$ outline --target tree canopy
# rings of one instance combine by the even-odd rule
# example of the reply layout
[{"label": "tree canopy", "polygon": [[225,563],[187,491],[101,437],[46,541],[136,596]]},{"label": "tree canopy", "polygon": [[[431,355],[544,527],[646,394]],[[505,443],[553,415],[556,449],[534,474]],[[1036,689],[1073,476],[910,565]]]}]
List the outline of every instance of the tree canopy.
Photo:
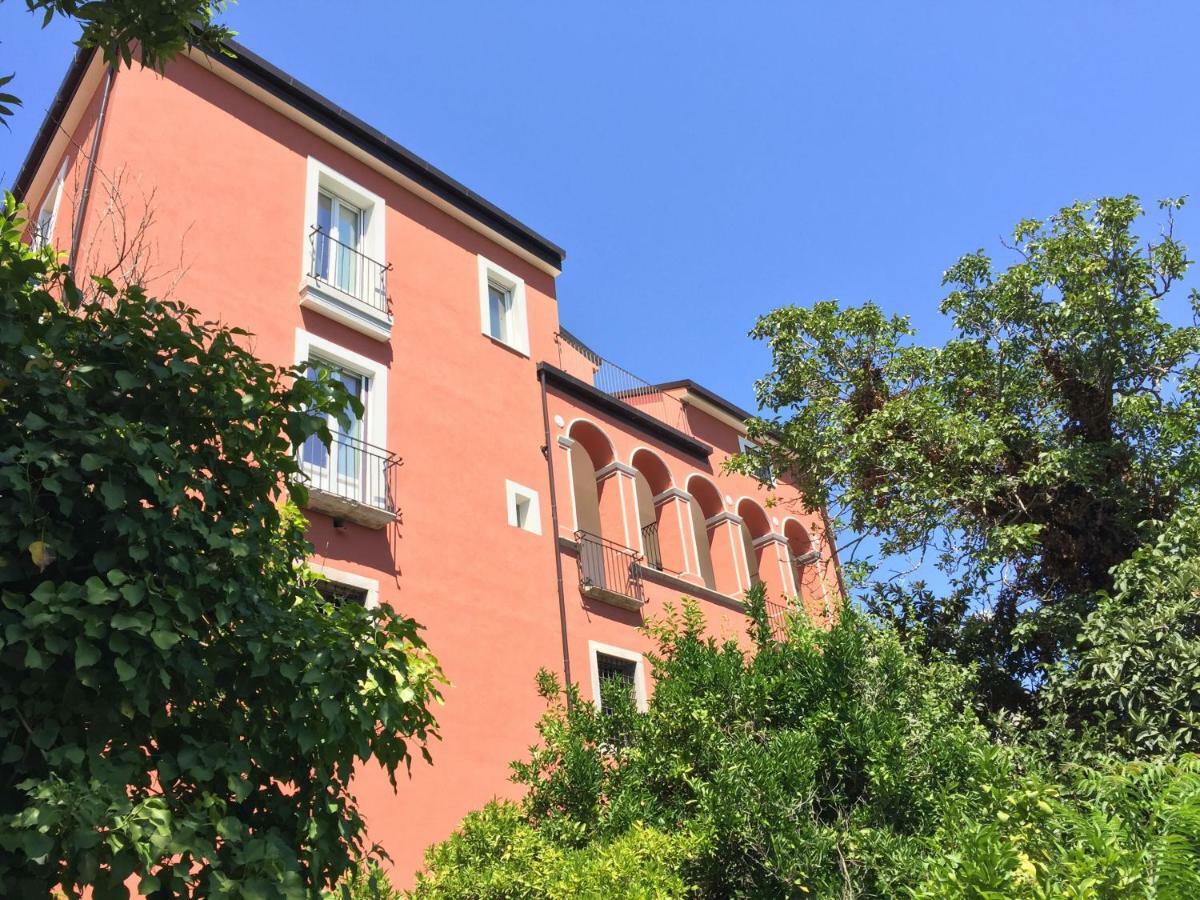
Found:
[{"label": "tree canopy", "polygon": [[943,597],[878,582],[873,595],[875,609],[950,635],[964,658],[990,660],[989,700],[996,706],[1022,706],[1044,666],[1057,660],[1102,591],[1112,588],[1112,569],[1130,556],[1197,486],[1200,457],[1200,328],[1168,323],[1161,306],[1189,267],[1186,250],[1175,237],[1173,217],[1183,201],[1164,201],[1161,232],[1145,242],[1135,231],[1143,212],[1135,197],[1118,197],[1071,205],[1045,221],[1023,220],[1012,233],[1011,264],[1001,269],[983,249],[963,257],[943,275],[950,291],[942,303],[954,335],[939,347],[919,344],[906,317],[886,315],[874,302],[847,308],[832,300],[780,309],[763,316],[752,333],[770,346],[773,368],[756,386],[765,415],[751,426],[774,467],[799,477],[812,504],[830,504],[850,531],[878,539],[882,554],[928,557],[941,566],[954,588]]},{"label": "tree canopy", "polygon": [[327,415],[344,410],[351,398],[328,378],[307,379],[302,367],[279,368],[259,361],[243,347],[245,333],[203,321],[194,310],[100,280],[85,297],[51,250],[33,251],[19,240],[25,224],[11,195],[0,219],[0,566],[0,895],[45,897],[56,884],[74,897],[87,884],[96,898],[123,897],[129,876],[147,896],[299,897],[332,883],[369,849],[350,783],[356,766],[372,760],[394,776],[436,735],[432,712],[441,676],[413,621],[390,609],[325,603],[308,572],[304,522],[285,502],[305,495],[294,448],[314,434],[329,442]]}]

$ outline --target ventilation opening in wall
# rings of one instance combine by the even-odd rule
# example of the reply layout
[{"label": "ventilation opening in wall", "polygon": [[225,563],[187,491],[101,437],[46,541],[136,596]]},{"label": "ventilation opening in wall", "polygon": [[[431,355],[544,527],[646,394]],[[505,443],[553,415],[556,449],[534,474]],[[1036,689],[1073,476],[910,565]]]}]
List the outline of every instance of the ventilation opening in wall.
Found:
[{"label": "ventilation opening in wall", "polygon": [[335,605],[354,604],[365,606],[368,598],[368,593],[367,589],[344,584],[329,580],[315,582],[317,589],[325,600]]}]

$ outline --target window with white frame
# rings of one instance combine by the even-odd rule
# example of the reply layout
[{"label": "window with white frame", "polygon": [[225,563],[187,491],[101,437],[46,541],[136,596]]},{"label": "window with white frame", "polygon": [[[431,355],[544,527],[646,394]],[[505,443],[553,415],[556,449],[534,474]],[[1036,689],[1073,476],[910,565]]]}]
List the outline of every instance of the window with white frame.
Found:
[{"label": "window with white frame", "polygon": [[506,496],[508,520],[509,525],[538,535],[542,533],[538,495],[536,491],[509,480],[506,483]]},{"label": "window with white frame", "polygon": [[[775,483],[774,473],[769,464],[764,464],[755,470],[754,474],[759,480],[765,484],[772,485]],[[750,454],[759,449],[759,445],[749,440],[743,436],[739,436],[738,440],[739,446],[739,451],[744,454]]]},{"label": "window with white frame", "polygon": [[68,164],[69,160],[64,160],[57,176],[47,193],[37,217],[32,237],[32,245],[34,249],[40,249],[52,240],[62,196]]},{"label": "window with white frame", "polygon": [[341,299],[348,297],[365,305],[367,311],[381,317],[388,316],[384,225],[386,217],[383,199],[310,156],[307,175],[305,275],[318,285],[335,289]]},{"label": "window with white frame", "polygon": [[321,374],[341,384],[349,396],[357,399],[361,405],[361,412],[348,402],[341,416],[330,415],[327,420],[331,441],[329,448],[314,434],[300,448],[300,464],[312,488],[371,505],[378,505],[385,497],[384,460],[386,448],[386,400],[387,368],[382,364],[301,329],[296,329],[296,362],[306,364],[307,377],[315,380]]},{"label": "window with white frame", "polygon": [[379,583],[377,579],[343,571],[315,563],[309,566],[315,576],[311,582],[326,600],[335,605],[347,603],[360,604],[371,610],[379,605]]},{"label": "window with white frame", "polygon": [[647,709],[647,699],[643,658],[639,653],[589,640],[589,654],[591,658],[591,682],[594,704],[599,711],[605,711],[605,696],[612,697],[614,691],[629,691],[635,708],[642,713]]},{"label": "window with white frame", "polygon": [[478,261],[481,322],[481,331],[493,339],[527,356],[529,351],[525,289],[524,280],[480,256]]}]

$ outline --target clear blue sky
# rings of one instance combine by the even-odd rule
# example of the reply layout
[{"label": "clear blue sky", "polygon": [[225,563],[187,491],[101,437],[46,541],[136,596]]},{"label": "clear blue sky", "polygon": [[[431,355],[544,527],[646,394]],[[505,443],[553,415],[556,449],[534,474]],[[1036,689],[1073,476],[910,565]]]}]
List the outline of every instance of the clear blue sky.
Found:
[{"label": "clear blue sky", "polygon": [[[437,165],[568,250],[559,290],[561,321],[604,354],[650,380],[690,376],[741,405],[753,406],[752,381],[766,370],[766,354],[745,336],[757,315],[779,305],[835,297],[850,303],[870,299],[911,316],[928,340],[946,334],[937,312],[941,272],[963,252],[997,245],[1017,220],[1104,193],[1137,193],[1147,201],[1190,192],[1198,206],[1180,217],[1180,233],[1200,245],[1200,123],[1196,111],[1200,87],[1200,3],[1091,0],[1073,2],[759,3],[332,2],[245,0],[226,15],[242,42]],[[17,71],[13,87],[27,103],[0,137],[0,181],[10,184],[70,57],[73,25],[41,30],[19,0],[0,3],[0,72]]]}]

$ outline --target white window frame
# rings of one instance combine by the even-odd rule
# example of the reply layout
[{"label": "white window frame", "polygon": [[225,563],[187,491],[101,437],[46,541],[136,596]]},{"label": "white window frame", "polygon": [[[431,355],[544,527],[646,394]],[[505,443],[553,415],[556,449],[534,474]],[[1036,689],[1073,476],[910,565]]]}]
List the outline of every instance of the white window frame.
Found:
[{"label": "white window frame", "polygon": [[301,305],[315,309],[323,314],[379,341],[389,341],[393,316],[389,312],[377,308],[363,296],[356,296],[311,275],[313,245],[312,236],[318,220],[318,197],[322,193],[358,210],[360,215],[359,252],[382,265],[387,265],[387,249],[385,228],[387,208],[383,198],[310,156],[307,161],[304,203],[304,223],[302,251],[300,255],[301,271]]},{"label": "white window frame", "polygon": [[[759,449],[759,445],[742,435],[738,435],[738,444],[740,453],[747,453],[753,450]],[[769,477],[765,482],[772,487],[776,484],[775,472],[767,465],[765,469]]]},{"label": "white window frame", "polygon": [[[509,347],[526,357],[530,356],[525,283],[523,279],[480,255],[478,259],[478,284],[482,333],[490,339]],[[511,333],[504,339],[494,338],[491,333],[489,284],[494,284],[509,293],[511,300],[509,319]]]},{"label": "white window frame", "polygon": [[309,563],[308,568],[326,578],[330,581],[366,591],[365,609],[373,609],[379,607],[379,580],[341,570],[321,564]]},{"label": "white window frame", "polygon": [[588,645],[588,653],[591,671],[591,684],[594,705],[597,711],[601,711],[601,690],[600,685],[598,655],[603,654],[635,663],[634,682],[634,696],[636,708],[640,712],[645,712],[648,707],[646,687],[644,658],[641,654],[611,645],[589,640]]},{"label": "white window frame", "polygon": [[[536,535],[542,535],[542,528],[539,497],[537,491],[510,480],[506,480],[506,503],[508,524],[512,526]],[[519,525],[516,508],[518,499],[525,499],[528,503],[528,512],[525,525]]]},{"label": "white window frame", "polygon": [[[31,244],[34,249],[40,249],[48,244],[53,236],[56,227],[69,161],[65,158],[57,175],[48,191],[35,219]],[[42,221],[46,217],[46,223],[43,228]]]},{"label": "white window frame", "polygon": [[333,363],[366,378],[364,393],[363,441],[380,449],[387,449],[387,377],[388,371],[386,366],[300,328],[296,330],[295,361],[300,364],[316,359]]}]

